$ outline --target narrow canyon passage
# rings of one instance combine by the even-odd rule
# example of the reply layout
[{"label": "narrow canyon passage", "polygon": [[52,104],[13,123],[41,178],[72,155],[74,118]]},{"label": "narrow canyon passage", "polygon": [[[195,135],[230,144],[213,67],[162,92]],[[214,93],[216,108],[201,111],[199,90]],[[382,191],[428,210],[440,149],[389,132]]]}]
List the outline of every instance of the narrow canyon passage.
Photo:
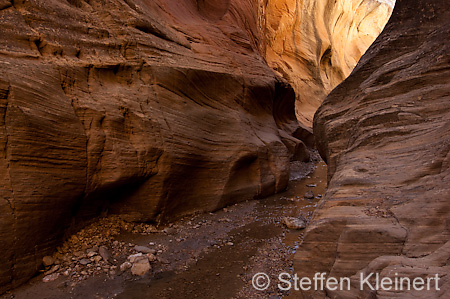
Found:
[{"label": "narrow canyon passage", "polygon": [[[0,0],[0,297],[6,298],[285,298],[449,298],[450,289],[450,43],[450,11],[445,0]],[[339,278],[348,285],[291,289],[300,276],[303,282],[319,277],[329,281]],[[283,272],[283,287],[277,285]],[[434,279],[435,284],[419,285]],[[400,286],[391,281],[401,278]]]}]

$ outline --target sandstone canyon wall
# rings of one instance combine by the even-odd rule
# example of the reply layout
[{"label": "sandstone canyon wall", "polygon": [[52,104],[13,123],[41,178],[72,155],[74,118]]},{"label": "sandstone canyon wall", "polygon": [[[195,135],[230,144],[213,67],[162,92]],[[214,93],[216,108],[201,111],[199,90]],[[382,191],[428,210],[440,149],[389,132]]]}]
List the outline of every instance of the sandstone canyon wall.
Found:
[{"label": "sandstone canyon wall", "polygon": [[[325,272],[334,277],[352,277],[353,286],[350,292],[329,291],[322,293],[304,293],[304,297],[357,298],[448,298],[450,266],[450,105],[450,14],[447,1],[414,1],[398,0],[391,18],[384,31],[363,57],[352,74],[329,95],[315,116],[314,129],[319,149],[329,166],[329,185],[328,190],[306,233],[304,241],[296,255],[295,267],[300,276],[312,277],[315,272]],[[440,290],[399,292],[391,291],[371,291],[368,287],[359,292],[359,273],[369,274],[377,271],[383,277],[420,277],[431,277],[438,274],[440,278]]]},{"label": "sandstone canyon wall", "polygon": [[309,160],[305,144],[291,135],[300,133],[294,113],[294,93],[291,87],[268,67],[260,53],[260,6],[258,1],[152,0],[28,0],[0,0],[0,7],[0,183],[0,292],[24,282],[36,272],[44,255],[51,254],[65,232],[102,212],[119,213],[130,220],[145,221],[163,221],[198,211],[211,211],[235,202],[271,194],[284,189],[288,184],[290,160]]},{"label": "sandstone canyon wall", "polygon": [[323,1],[309,0],[278,0],[268,1],[265,11],[265,28],[266,58],[269,65],[286,78],[293,87],[296,93],[296,113],[299,120],[302,124],[311,127],[313,118],[315,112],[329,92],[347,77],[356,65],[361,56],[380,33],[390,16],[392,11],[393,1],[359,0],[327,0]]}]

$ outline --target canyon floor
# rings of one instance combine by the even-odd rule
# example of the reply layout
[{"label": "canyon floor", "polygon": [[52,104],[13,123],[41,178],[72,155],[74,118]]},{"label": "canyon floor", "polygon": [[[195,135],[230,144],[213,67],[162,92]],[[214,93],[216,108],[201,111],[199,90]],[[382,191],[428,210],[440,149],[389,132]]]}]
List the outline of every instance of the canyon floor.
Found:
[{"label": "canyon floor", "polygon": [[[165,227],[156,227],[148,224],[126,223],[115,217],[100,219],[70,238],[54,255],[56,262],[52,269],[37,276],[27,284],[6,294],[1,298],[185,298],[280,298],[290,294],[281,292],[274,285],[263,291],[256,291],[252,285],[252,276],[262,271],[273,278],[284,272],[293,273],[294,255],[302,238],[302,230],[287,229],[283,222],[284,217],[297,217],[302,216],[309,220],[326,187],[326,164],[319,160],[317,154],[314,162],[293,164],[290,184],[285,192],[263,199],[244,202],[213,213],[196,215],[182,219]],[[130,255],[137,253],[136,246],[144,246],[154,254],[150,272],[142,276],[133,275],[130,270],[120,267]],[[98,248],[103,246],[108,249],[109,261],[96,259]],[[305,198],[312,196],[309,191],[314,192],[314,198]]]}]

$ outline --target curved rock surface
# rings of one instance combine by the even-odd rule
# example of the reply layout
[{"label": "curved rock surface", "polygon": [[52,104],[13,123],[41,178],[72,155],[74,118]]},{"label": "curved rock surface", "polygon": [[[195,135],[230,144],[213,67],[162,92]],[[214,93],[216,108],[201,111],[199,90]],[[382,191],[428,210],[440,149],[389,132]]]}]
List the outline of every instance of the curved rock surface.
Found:
[{"label": "curved rock surface", "polygon": [[270,66],[276,70],[289,81],[296,93],[296,113],[299,120],[305,125],[311,127],[314,114],[328,93],[346,78],[351,72],[362,55],[379,34],[390,17],[394,1],[360,0],[283,0],[279,1],[268,1],[265,11],[266,35],[266,58]]},{"label": "curved rock surface", "polygon": [[0,293],[27,280],[39,267],[43,256],[51,253],[66,232],[70,233],[81,223],[103,212],[116,213],[127,216],[129,220],[162,221],[199,211],[211,211],[233,203],[278,192],[288,185],[290,159],[309,160],[305,144],[291,135],[302,135],[294,114],[294,94],[292,88],[269,68],[260,55],[262,28],[259,18],[261,11],[258,1],[248,0],[164,0],[108,0],[104,1],[62,0],[0,0],[0,7],[0,182],[0,250]]},{"label": "curved rock surface", "polygon": [[[326,295],[332,298],[398,298],[447,298],[450,291],[450,203],[450,43],[450,14],[447,1],[414,1],[398,0],[390,21],[381,35],[369,49],[351,75],[329,95],[315,116],[314,129],[319,149],[329,166],[329,185],[328,190],[306,233],[304,241],[296,255],[295,267],[300,276],[312,277],[317,272],[325,272],[334,277],[352,277],[352,289],[348,292],[331,291],[308,294],[319,298]],[[358,281],[361,273],[379,272],[382,277],[420,277],[434,277],[437,273],[440,278],[438,291],[432,283],[431,291],[372,291],[367,286],[360,292]]]}]

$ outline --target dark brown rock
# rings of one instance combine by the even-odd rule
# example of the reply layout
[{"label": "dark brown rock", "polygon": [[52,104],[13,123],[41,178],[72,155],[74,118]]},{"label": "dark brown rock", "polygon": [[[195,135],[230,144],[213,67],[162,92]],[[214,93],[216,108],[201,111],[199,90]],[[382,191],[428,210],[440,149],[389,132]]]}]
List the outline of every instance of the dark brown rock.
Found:
[{"label": "dark brown rock", "polygon": [[308,191],[304,194],[304,198],[307,199],[314,199],[314,195],[313,191],[310,190]]},{"label": "dark brown rock", "polygon": [[55,262],[55,260],[50,256],[44,256],[42,260],[44,267],[47,267],[45,268],[52,266]]},{"label": "dark brown rock", "polygon": [[109,250],[104,246],[100,246],[99,251],[99,253],[103,260],[107,262],[111,262],[112,260],[111,254]]},{"label": "dark brown rock", "polygon": [[105,212],[122,214],[129,220],[163,222],[195,212],[213,211],[232,203],[264,196],[283,190],[288,184],[290,159],[309,160],[305,145],[292,134],[300,131],[294,115],[295,96],[291,87],[271,70],[262,58],[262,29],[258,2],[249,0],[235,1],[202,1],[200,6],[193,1],[148,1],[134,0],[80,1],[25,1],[1,1],[0,6],[0,116],[0,159],[0,250],[0,292],[24,282],[38,270],[42,257],[51,253],[64,237],[79,228],[86,220]]},{"label": "dark brown rock", "polygon": [[[350,77],[333,91],[316,114],[314,130],[319,151],[329,164],[329,185],[327,193],[306,232],[304,241],[296,255],[295,268],[299,276],[313,277],[315,272],[325,272],[334,277],[352,277],[353,287],[350,292],[327,291],[326,296],[333,298],[411,297],[446,298],[450,289],[449,281],[450,233],[448,222],[450,215],[450,194],[450,94],[450,14],[447,1],[414,1],[398,0],[393,15],[384,31],[364,56]],[[379,272],[382,277],[394,277],[395,273],[400,277],[433,276],[437,274],[441,277],[440,290],[402,292],[359,290],[359,271],[366,273]],[[311,294],[316,298],[325,297],[324,293],[319,293]]]}]

